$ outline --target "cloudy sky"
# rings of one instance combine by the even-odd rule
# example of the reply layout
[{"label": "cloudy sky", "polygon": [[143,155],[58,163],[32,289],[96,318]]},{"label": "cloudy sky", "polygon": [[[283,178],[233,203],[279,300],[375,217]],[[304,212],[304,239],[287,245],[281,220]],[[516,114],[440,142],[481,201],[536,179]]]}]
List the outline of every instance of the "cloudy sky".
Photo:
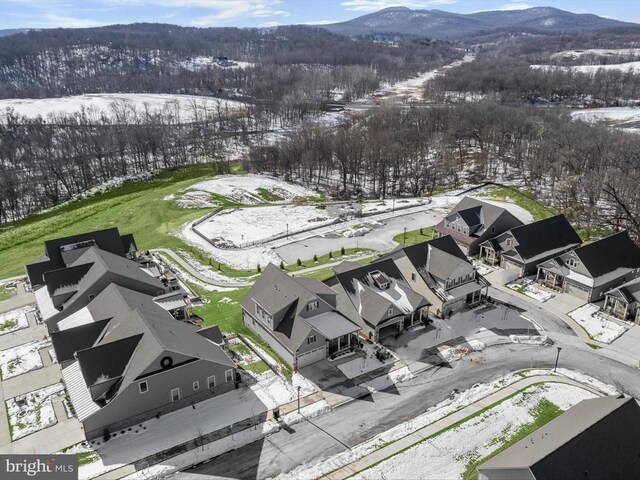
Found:
[{"label": "cloudy sky", "polygon": [[417,9],[430,9],[435,8],[460,13],[470,13],[485,10],[520,9],[538,6],[552,6],[578,13],[594,13],[602,16],[640,23],[640,0],[0,0],[0,29],[20,28],[87,27],[118,23],[147,22],[159,22],[201,27],[218,26],[258,27],[285,24],[326,23],[341,21],[392,6],[404,6]]}]

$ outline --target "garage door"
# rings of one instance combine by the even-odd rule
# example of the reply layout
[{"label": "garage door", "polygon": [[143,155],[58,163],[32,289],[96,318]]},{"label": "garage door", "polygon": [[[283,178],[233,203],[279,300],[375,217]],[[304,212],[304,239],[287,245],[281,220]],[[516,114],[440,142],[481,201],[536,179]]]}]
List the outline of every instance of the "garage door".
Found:
[{"label": "garage door", "polygon": [[303,367],[319,361],[325,359],[326,355],[326,347],[322,347],[302,354],[297,355],[297,365],[299,369]]},{"label": "garage door", "polygon": [[501,268],[508,270],[517,272],[520,275],[522,275],[522,267],[519,265],[510,261],[503,257],[502,259],[502,263]]},{"label": "garage door", "polygon": [[588,301],[589,299],[589,292],[585,289],[579,287],[568,282],[565,282],[564,288],[565,292],[583,300]]}]

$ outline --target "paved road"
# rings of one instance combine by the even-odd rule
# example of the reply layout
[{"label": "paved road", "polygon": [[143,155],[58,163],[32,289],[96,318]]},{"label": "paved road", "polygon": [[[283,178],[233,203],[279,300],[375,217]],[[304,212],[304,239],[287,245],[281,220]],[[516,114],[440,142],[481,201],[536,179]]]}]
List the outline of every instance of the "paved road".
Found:
[{"label": "paved road", "polygon": [[[304,463],[321,461],[358,444],[400,423],[422,414],[429,408],[444,400],[454,388],[464,390],[477,383],[492,381],[514,370],[533,367],[552,367],[555,360],[557,349],[517,345],[492,347],[453,363],[450,367],[427,370],[413,379],[367,398],[351,402],[313,420],[296,425],[289,431],[283,430],[267,438],[221,456],[211,462],[177,475],[181,479],[193,479],[196,475],[241,479],[261,479],[287,472]],[[564,345],[560,360],[560,366],[583,372],[603,381],[617,386],[630,395],[640,397],[640,373],[635,369],[598,355],[588,347]]]}]

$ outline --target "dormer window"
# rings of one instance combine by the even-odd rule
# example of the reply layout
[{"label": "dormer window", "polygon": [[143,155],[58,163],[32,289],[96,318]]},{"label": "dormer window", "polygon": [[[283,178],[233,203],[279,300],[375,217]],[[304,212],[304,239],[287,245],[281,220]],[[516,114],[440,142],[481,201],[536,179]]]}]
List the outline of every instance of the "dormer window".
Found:
[{"label": "dormer window", "polygon": [[578,263],[576,259],[572,258],[568,258],[565,262],[568,267],[572,267],[574,268],[578,266]]},{"label": "dormer window", "polygon": [[393,315],[393,308],[389,308],[388,310],[388,314],[389,316]]},{"label": "dormer window", "polygon": [[383,273],[379,271],[375,271],[371,273],[371,277],[376,287],[380,289],[380,290],[384,290],[388,289],[390,285],[390,281],[388,277]]},{"label": "dormer window", "polygon": [[319,301],[315,300],[317,301],[313,301],[307,304],[307,311],[311,311],[319,308]]}]

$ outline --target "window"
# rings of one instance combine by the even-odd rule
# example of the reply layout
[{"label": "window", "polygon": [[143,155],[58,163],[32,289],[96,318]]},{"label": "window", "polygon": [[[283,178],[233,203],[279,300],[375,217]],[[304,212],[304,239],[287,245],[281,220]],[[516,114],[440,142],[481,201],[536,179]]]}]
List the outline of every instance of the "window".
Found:
[{"label": "window", "polygon": [[491,227],[491,233],[494,233],[495,231],[495,227]]},{"label": "window", "polygon": [[389,316],[393,315],[393,308],[389,308],[388,310],[388,314]]},{"label": "window", "polygon": [[199,390],[199,381],[194,381],[193,384],[193,390],[195,391]]},{"label": "window", "polygon": [[256,316],[270,325],[272,325],[272,316],[265,310],[259,305],[256,302]]},{"label": "window", "polygon": [[411,280],[415,282],[416,280],[416,275],[415,273],[411,273]]},{"label": "window", "polygon": [[210,389],[215,387],[216,385],[216,379],[215,375],[212,375],[207,378],[207,388],[209,388]]},{"label": "window", "polygon": [[511,238],[507,238],[506,243],[507,246],[511,247],[512,245],[512,240]]},{"label": "window", "polygon": [[91,301],[97,296],[94,294],[89,294],[88,296],[88,300]]},{"label": "window", "polygon": [[147,392],[148,390],[148,385],[147,381],[144,381],[139,383],[139,392],[142,394]]},{"label": "window", "polygon": [[231,369],[229,369],[225,371],[225,381],[228,382],[232,381],[233,379],[233,370]]},{"label": "window", "polygon": [[577,267],[578,263],[574,258],[568,258],[565,263],[566,263],[567,266],[572,267]]},{"label": "window", "polygon": [[175,388],[171,390],[171,401],[174,402],[180,400],[180,390],[179,388]]},{"label": "window", "polygon": [[310,335],[307,339],[307,344],[311,344],[316,342],[316,335]]},{"label": "window", "polygon": [[319,301],[313,301],[308,304],[307,305],[307,310],[310,311],[314,310],[319,308]]}]

